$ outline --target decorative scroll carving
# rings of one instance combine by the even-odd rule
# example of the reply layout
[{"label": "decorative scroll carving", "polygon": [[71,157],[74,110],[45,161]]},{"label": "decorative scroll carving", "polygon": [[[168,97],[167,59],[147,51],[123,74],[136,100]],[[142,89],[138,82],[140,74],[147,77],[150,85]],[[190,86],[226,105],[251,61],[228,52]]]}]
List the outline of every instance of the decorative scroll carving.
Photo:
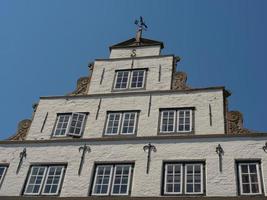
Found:
[{"label": "decorative scroll carving", "polygon": [[227,117],[226,115],[227,120],[227,124],[228,134],[242,134],[249,133],[249,130],[244,128],[243,127],[243,117],[241,112],[237,111],[230,111],[228,112],[227,113]]},{"label": "decorative scroll carving", "polygon": [[11,140],[24,140],[27,134],[30,127],[32,121],[29,119],[25,119],[21,121],[20,121],[18,125],[17,133],[13,136],[10,138],[8,139]]},{"label": "decorative scroll carving", "polygon": [[82,77],[78,79],[77,84],[76,90],[69,94],[67,95],[74,96],[83,95],[87,94],[88,89],[90,81],[90,77]]},{"label": "decorative scroll carving", "polygon": [[175,72],[173,76],[172,85],[172,89],[175,90],[181,90],[190,89],[189,85],[188,87],[186,83],[187,79],[187,74],[184,72],[178,71],[180,72]]}]

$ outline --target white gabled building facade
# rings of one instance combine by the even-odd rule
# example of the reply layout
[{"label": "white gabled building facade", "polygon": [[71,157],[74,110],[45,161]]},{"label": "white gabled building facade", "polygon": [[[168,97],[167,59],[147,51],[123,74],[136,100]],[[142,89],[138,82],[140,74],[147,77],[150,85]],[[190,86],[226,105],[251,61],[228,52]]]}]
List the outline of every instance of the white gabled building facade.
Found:
[{"label": "white gabled building facade", "polygon": [[267,143],[267,135],[263,133],[253,133],[243,127],[241,112],[227,110],[227,97],[231,94],[223,87],[193,88],[186,85],[186,74],[175,70],[180,57],[160,54],[164,43],[140,37],[142,29],[138,29],[137,37],[110,47],[110,57],[106,59],[96,59],[90,66],[90,76],[79,79],[77,89],[68,95],[61,96],[41,97],[39,103],[34,106],[34,112],[31,120],[23,120],[19,125],[17,134],[8,140],[0,141],[0,199],[24,199],[45,196],[49,199],[70,197],[90,199],[115,199],[148,198],[155,199],[177,197],[194,198],[198,199],[219,197],[224,198],[244,198],[251,196],[264,199],[267,194]]}]

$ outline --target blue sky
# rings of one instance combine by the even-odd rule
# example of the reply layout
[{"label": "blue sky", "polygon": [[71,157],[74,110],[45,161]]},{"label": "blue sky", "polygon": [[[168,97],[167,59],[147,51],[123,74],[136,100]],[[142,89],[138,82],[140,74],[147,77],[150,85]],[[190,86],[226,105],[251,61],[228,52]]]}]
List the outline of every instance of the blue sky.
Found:
[{"label": "blue sky", "polygon": [[40,96],[63,95],[75,89],[77,79],[88,74],[87,64],[97,58],[107,58],[109,54],[108,46],[133,37],[136,29],[134,22],[141,14],[150,28],[144,33],[144,37],[157,40],[163,41],[165,45],[164,54],[174,54],[180,56],[182,59],[177,68],[188,73],[188,84],[192,87],[224,86],[232,92],[229,102],[231,110],[240,110],[244,115],[244,124],[249,129],[267,132],[267,88],[267,67],[266,63],[267,53],[267,0],[261,0],[167,0],[134,0],[94,0],[0,0],[0,87],[1,91],[0,106],[0,139],[4,139],[16,132],[18,122],[23,119],[31,117],[33,103],[38,101]]}]

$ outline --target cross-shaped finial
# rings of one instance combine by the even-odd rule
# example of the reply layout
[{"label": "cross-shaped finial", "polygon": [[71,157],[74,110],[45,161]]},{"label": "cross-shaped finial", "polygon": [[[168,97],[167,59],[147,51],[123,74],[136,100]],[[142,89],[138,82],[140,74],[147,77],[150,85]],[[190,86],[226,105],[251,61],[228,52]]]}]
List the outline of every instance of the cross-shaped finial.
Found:
[{"label": "cross-shaped finial", "polygon": [[136,42],[140,42],[140,40],[142,33],[143,30],[147,30],[147,28],[148,28],[143,19],[142,16],[140,16],[140,20],[135,20],[135,24],[137,25]]}]

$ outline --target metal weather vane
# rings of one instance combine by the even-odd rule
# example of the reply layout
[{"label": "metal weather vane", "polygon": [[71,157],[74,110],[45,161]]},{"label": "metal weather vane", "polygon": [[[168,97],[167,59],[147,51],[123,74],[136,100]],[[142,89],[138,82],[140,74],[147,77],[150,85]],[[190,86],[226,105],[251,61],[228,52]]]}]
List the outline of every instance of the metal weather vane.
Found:
[{"label": "metal weather vane", "polygon": [[136,41],[139,42],[140,42],[141,37],[142,35],[142,31],[145,30],[145,32],[148,28],[148,27],[145,23],[142,16],[141,15],[139,20],[135,20],[135,23],[137,26]]},{"label": "metal weather vane", "polygon": [[147,167],[146,172],[148,175],[150,166],[151,158],[151,151],[156,152],[157,150],[155,146],[150,144],[149,142],[149,144],[144,146],[143,149],[144,151],[148,153],[147,158]]},{"label": "metal weather vane", "polygon": [[89,152],[87,153],[91,152],[91,151],[90,147],[85,144],[84,145],[84,146],[79,147],[79,152],[83,151],[82,152],[79,168],[78,173],[79,176],[81,173],[84,161],[86,151],[87,152]]}]

